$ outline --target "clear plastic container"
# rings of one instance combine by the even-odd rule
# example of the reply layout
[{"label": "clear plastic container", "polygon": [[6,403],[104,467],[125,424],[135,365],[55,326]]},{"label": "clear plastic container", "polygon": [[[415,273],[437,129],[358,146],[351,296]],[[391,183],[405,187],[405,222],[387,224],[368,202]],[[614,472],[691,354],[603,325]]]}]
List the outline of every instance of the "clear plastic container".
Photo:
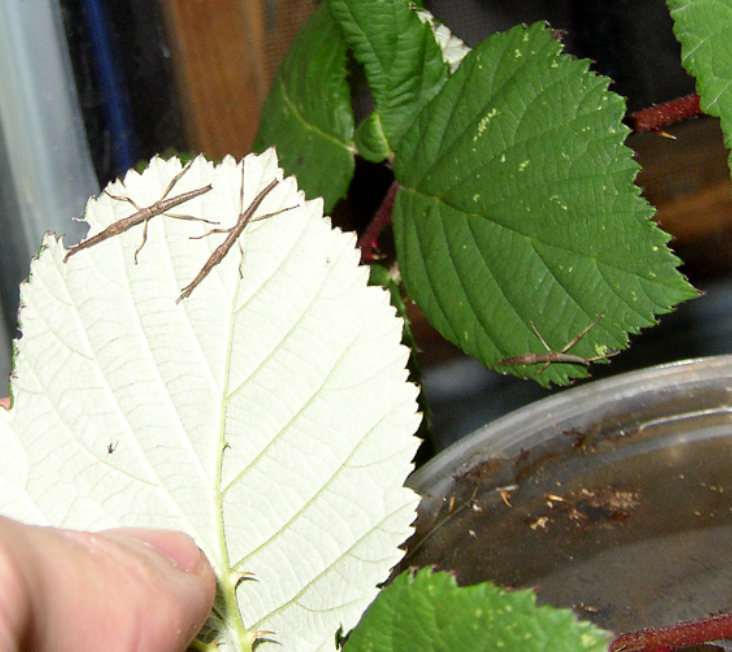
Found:
[{"label": "clear plastic container", "polygon": [[412,475],[409,484],[423,496],[416,529],[402,567],[431,565],[456,571],[460,584],[489,580],[511,587],[535,587],[539,602],[574,608],[581,616],[618,632],[663,625],[732,609],[732,356],[722,356],[657,367],[588,384],[533,404],[493,422],[450,447]]}]

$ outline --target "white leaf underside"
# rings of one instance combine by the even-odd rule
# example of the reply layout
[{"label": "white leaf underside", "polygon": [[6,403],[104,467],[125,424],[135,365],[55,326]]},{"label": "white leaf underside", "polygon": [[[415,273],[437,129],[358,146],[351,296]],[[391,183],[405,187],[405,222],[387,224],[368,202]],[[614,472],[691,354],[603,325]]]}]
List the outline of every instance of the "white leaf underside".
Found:
[{"label": "white leaf underside", "polygon": [[439,23],[429,11],[421,9],[416,11],[417,15],[423,23],[429,24],[432,29],[434,36],[442,52],[443,61],[448,64],[451,74],[455,72],[464,58],[471,49],[460,38],[455,35],[443,24]]},{"label": "white leaf underside", "polygon": [[[322,201],[305,201],[293,178],[283,180],[265,197],[257,215],[290,209],[249,225],[241,239],[243,255],[236,244],[187,300],[174,301],[226,235],[218,232],[196,240],[212,226],[158,215],[149,222],[147,241],[134,264],[134,254],[142,240],[142,224],[63,260],[67,250],[50,234],[22,292],[21,330],[12,382],[13,409],[0,415],[0,512],[27,522],[87,530],[124,526],[147,526],[180,529],[194,536],[226,586],[233,572],[253,572],[258,582],[242,581],[236,593],[242,622],[233,617],[220,634],[232,650],[247,646],[246,630],[273,630],[275,640],[292,650],[332,649],[335,629],[353,626],[400,555],[398,547],[409,535],[417,497],[402,486],[416,447],[416,388],[406,382],[407,351],[400,345],[401,327],[384,290],[367,286],[367,270],[359,266],[354,237],[333,229],[322,215]],[[169,197],[213,183],[213,190],[170,212],[204,217],[232,227],[240,212],[241,166],[229,157],[216,167],[199,157],[171,191]],[[131,197],[142,207],[158,201],[181,164],[154,158],[144,174],[131,173],[108,192]],[[273,178],[282,179],[274,150],[244,159],[244,209]],[[86,207],[91,236],[135,210],[130,204],[103,194]]]}]

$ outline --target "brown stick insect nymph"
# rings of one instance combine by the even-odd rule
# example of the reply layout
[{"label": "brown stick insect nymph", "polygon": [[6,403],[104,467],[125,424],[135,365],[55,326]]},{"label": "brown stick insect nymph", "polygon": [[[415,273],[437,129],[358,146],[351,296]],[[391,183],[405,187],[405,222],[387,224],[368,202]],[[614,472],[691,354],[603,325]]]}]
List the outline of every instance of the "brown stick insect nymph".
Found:
[{"label": "brown stick insect nymph", "polygon": [[584,329],[559,351],[553,351],[532,321],[530,323],[536,335],[547,350],[547,353],[539,354],[531,353],[505,358],[498,361],[494,366],[524,366],[540,364],[543,366],[531,377],[537,376],[554,363],[576,364],[587,366],[594,362],[618,355],[619,351],[610,350],[605,354],[586,358],[569,352],[589,331],[597,325],[604,315],[602,312],[597,318]]},{"label": "brown stick insect nymph", "polygon": [[[249,222],[264,219],[294,208],[293,206],[255,217],[255,213],[265,198],[279,182],[277,179],[272,180],[268,185],[257,194],[246,210],[243,209],[244,183],[244,167],[242,167],[242,182],[240,192],[240,212],[236,223],[228,229],[213,229],[202,236],[194,237],[194,239],[199,239],[214,233],[228,233],[221,244],[217,246],[192,282],[183,289],[181,295],[177,298],[176,303],[190,296],[193,291],[206,277],[216,265],[220,263],[240,237]],[[243,258],[243,251],[239,241],[239,247]],[[242,275],[240,263],[239,272],[240,276]]]},{"label": "brown stick insect nymph", "polygon": [[149,206],[142,208],[130,197],[113,195],[105,189],[105,193],[113,199],[128,202],[135,208],[136,212],[129,216],[116,221],[97,234],[69,248],[64,259],[64,263],[71,256],[84,249],[89,248],[107,239],[120,234],[139,224],[144,223],[143,237],[140,245],[135,252],[134,257],[136,264],[138,255],[147,240],[148,224],[149,220],[157,215],[164,215],[178,219],[201,221],[211,224],[217,223],[203,218],[167,213],[171,209],[208,192],[213,188],[211,184],[173,197],[167,198],[175,185],[191,166],[194,160],[190,160],[177,175],[175,175],[166,188],[160,200]]}]

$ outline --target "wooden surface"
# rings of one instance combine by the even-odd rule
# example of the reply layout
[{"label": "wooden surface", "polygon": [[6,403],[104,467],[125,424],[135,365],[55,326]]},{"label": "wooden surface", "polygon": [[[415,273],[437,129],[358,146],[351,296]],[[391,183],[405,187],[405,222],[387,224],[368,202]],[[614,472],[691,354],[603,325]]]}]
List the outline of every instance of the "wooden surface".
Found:
[{"label": "wooden surface", "polygon": [[186,119],[191,148],[218,159],[229,153],[238,158],[250,152],[258,124],[261,108],[275,72],[297,31],[316,4],[315,0],[168,0],[162,0]]},{"label": "wooden surface", "polygon": [[646,197],[658,210],[657,220],[663,228],[674,236],[673,246],[693,246],[732,230],[732,185],[727,164],[727,154],[718,120],[705,117],[691,120],[667,130],[676,140],[665,138],[656,134],[641,134],[630,138],[628,143],[636,152],[643,169],[638,178],[638,184],[643,190]]}]

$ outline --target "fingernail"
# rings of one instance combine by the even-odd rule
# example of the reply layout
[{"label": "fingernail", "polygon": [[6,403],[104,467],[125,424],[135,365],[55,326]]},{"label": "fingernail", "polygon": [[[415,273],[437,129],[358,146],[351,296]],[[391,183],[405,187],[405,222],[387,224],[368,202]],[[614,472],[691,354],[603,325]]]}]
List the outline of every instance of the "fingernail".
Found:
[{"label": "fingernail", "polygon": [[208,561],[205,555],[190,536],[184,533],[176,531],[139,528],[125,528],[108,531],[114,535],[136,539],[150,546],[169,559],[175,567],[187,573],[200,574],[204,567],[208,565]]}]

